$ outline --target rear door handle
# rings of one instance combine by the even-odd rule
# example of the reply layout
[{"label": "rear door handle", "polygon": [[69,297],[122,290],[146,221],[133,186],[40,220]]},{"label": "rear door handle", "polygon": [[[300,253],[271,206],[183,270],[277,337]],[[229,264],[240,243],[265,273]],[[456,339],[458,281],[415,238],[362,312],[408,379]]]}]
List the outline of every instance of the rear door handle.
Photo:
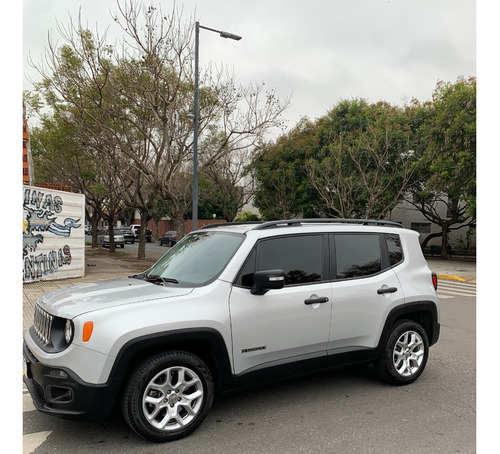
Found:
[{"label": "rear door handle", "polygon": [[307,305],[309,305],[319,303],[325,303],[329,301],[329,298],[327,297],[315,297],[307,299],[303,302]]},{"label": "rear door handle", "polygon": [[377,292],[378,294],[393,293],[397,291],[397,288],[395,287],[384,287],[386,288],[381,288],[377,290]]}]

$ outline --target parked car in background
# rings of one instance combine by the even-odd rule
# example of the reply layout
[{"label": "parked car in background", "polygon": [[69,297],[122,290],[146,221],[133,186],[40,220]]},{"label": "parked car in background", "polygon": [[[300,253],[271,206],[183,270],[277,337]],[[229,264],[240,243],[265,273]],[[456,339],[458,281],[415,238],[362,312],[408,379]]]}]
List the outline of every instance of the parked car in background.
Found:
[{"label": "parked car in background", "polygon": [[[114,241],[115,247],[119,247],[124,248],[125,243],[125,239],[120,229],[117,228],[113,230]],[[101,246],[105,247],[109,247],[110,242],[109,233],[107,230],[102,237],[102,239],[100,242]]]},{"label": "parked car in background", "polygon": [[129,243],[134,244],[135,242],[135,234],[130,227],[120,227],[119,229],[123,235],[125,240],[125,243]]},{"label": "parked car in background", "polygon": [[159,238],[159,245],[161,246],[165,244],[168,248],[176,244],[177,240],[177,232],[175,231],[167,231],[163,236]]},{"label": "parked car in background", "polygon": [[[135,239],[138,240],[139,240],[140,236],[140,228],[141,226],[137,224],[134,224],[130,226],[133,231],[135,235]],[[146,229],[146,240],[147,242],[151,242],[152,240],[152,232],[150,229]]]}]

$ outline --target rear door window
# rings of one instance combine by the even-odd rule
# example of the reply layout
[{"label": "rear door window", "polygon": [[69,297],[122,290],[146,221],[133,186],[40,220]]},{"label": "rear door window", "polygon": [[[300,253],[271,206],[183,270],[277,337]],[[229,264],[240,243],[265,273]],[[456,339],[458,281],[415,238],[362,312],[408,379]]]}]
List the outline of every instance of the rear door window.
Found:
[{"label": "rear door window", "polygon": [[335,266],[335,279],[345,279],[363,277],[373,275],[379,273],[382,269],[382,259],[380,239],[380,235],[376,234],[334,234]]}]

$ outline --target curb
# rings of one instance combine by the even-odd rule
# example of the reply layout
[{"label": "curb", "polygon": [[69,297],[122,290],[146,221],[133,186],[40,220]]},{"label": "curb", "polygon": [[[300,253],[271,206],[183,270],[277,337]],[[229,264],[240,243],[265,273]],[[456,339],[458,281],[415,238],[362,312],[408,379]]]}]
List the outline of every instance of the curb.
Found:
[{"label": "curb", "polygon": [[462,282],[467,282],[466,280],[457,276],[449,275],[437,275],[438,279],[449,280],[457,281]]}]

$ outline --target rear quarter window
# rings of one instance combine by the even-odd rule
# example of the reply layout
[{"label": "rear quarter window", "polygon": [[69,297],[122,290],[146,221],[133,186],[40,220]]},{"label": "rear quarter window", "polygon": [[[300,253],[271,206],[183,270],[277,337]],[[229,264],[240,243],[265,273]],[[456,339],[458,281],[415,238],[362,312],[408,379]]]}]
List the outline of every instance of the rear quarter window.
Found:
[{"label": "rear quarter window", "polygon": [[393,234],[385,234],[385,238],[389,257],[390,266],[394,266],[403,261],[403,252],[401,242],[399,235]]}]

